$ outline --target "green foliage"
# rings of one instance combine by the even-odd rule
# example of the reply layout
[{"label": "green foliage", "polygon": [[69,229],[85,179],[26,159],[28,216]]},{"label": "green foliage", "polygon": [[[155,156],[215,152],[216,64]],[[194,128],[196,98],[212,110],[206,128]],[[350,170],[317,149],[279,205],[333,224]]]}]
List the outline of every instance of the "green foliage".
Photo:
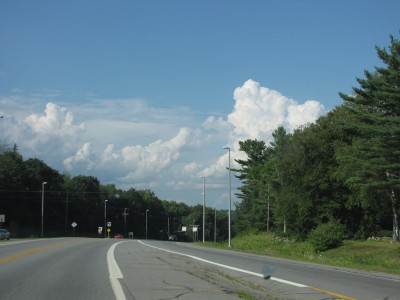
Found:
[{"label": "green foliage", "polygon": [[236,223],[236,231],[241,232],[251,229],[264,230],[267,228],[266,219],[267,212],[268,188],[266,182],[265,162],[268,158],[268,153],[264,141],[249,140],[239,142],[239,150],[244,152],[247,156],[247,160],[239,159],[235,161],[240,165],[240,169],[236,170],[237,174],[236,177],[241,180],[243,184],[239,189],[240,192],[236,195],[242,200],[238,203],[236,203],[237,214]]},{"label": "green foliage", "polygon": [[23,180],[24,169],[22,156],[17,152],[8,150],[0,154],[0,189],[5,190],[11,189],[15,187],[22,188],[24,187]]},{"label": "green foliage", "polygon": [[322,252],[331,249],[335,248],[341,245],[344,239],[345,235],[345,227],[337,221],[330,221],[327,223],[320,225],[309,234],[308,240],[314,248],[314,252]]},{"label": "green foliage", "polygon": [[[386,197],[381,200],[386,202],[385,206],[390,206],[393,214],[393,239],[398,240],[400,236],[398,220],[400,209],[398,188],[400,184],[400,104],[400,41],[392,37],[389,50],[377,47],[377,53],[385,66],[375,68],[374,72],[365,71],[365,79],[356,79],[361,87],[353,89],[354,95],[339,94],[346,101],[344,106],[353,117],[342,127],[353,137],[342,143],[341,149],[336,154],[343,174],[347,172],[345,182],[350,189],[361,191],[363,196],[376,191],[386,192]],[[370,198],[362,197],[360,202],[364,206],[370,206]]]}]

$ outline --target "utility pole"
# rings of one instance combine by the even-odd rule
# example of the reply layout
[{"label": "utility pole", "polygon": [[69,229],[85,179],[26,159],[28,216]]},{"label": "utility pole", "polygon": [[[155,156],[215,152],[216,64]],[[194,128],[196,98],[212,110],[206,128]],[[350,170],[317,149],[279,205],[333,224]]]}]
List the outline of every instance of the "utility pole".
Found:
[{"label": "utility pole", "polygon": [[203,196],[203,220],[202,233],[203,243],[205,243],[205,177],[201,177],[203,178],[203,194],[202,192]]},{"label": "utility pole", "polygon": [[216,217],[216,207],[214,207],[214,243],[216,243],[216,232],[217,228],[216,223],[217,218]]},{"label": "utility pole", "polygon": [[106,200],[108,199],[104,200],[104,238],[106,238],[107,234],[107,204],[108,200]]},{"label": "utility pole", "polygon": [[269,232],[270,216],[270,199],[268,194],[267,205],[267,232]]},{"label": "utility pole", "polygon": [[124,211],[122,215],[124,216],[124,237],[126,237],[126,216],[130,214],[125,211],[129,210],[128,208],[124,208]]},{"label": "utility pole", "polygon": [[231,150],[230,147],[224,147],[222,148],[228,150],[228,185],[229,201],[228,220],[228,247],[231,248],[231,193],[232,195],[231,188],[231,171],[230,154]]},{"label": "utility pole", "polygon": [[146,212],[146,241],[148,238],[148,215],[149,209],[147,209]]},{"label": "utility pole", "polygon": [[68,192],[67,190],[66,198],[66,202],[65,217],[65,232],[69,231],[68,230],[68,204],[69,198],[68,200],[69,196]]},{"label": "utility pole", "polygon": [[42,182],[42,198],[41,215],[41,237],[43,240],[44,233],[43,235],[44,229],[44,186],[48,183],[46,182]]}]

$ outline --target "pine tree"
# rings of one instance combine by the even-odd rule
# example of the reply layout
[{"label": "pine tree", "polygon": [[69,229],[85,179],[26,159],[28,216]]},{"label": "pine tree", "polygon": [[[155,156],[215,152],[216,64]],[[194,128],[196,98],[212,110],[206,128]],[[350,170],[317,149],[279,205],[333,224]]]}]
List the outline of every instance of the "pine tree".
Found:
[{"label": "pine tree", "polygon": [[266,178],[264,168],[264,164],[267,159],[267,155],[265,142],[254,140],[247,140],[243,142],[239,142],[240,150],[246,154],[247,158],[246,160],[238,159],[235,161],[240,165],[240,169],[234,171],[239,174],[235,176],[241,180],[243,184],[239,189],[240,192],[236,194],[241,200],[241,202],[236,204],[237,212],[236,225],[237,231],[260,230],[264,230],[268,228],[267,220],[268,221],[267,211],[268,209],[268,200]]},{"label": "pine tree", "polygon": [[377,53],[385,66],[381,67],[376,67],[374,72],[365,71],[365,79],[356,79],[360,86],[359,88],[353,88],[354,95],[339,94],[345,101],[345,106],[354,116],[355,122],[347,124],[347,128],[354,136],[351,145],[351,156],[345,160],[354,167],[352,176],[347,180],[350,185],[357,186],[364,191],[385,191],[391,206],[393,217],[393,240],[399,240],[399,223],[398,219],[399,211],[400,176],[400,41],[391,36],[391,43],[388,50],[384,48],[376,47]]}]

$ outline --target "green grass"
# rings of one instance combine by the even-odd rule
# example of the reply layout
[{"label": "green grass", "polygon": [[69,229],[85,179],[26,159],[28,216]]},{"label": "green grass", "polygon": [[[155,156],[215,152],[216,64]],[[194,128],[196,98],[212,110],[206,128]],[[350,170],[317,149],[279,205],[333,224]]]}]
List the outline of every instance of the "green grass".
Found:
[{"label": "green grass", "polygon": [[243,291],[240,290],[236,292],[239,297],[246,300],[256,300],[258,299],[249,294]]},{"label": "green grass", "polygon": [[[231,242],[232,248],[234,250],[263,255],[285,258],[317,263],[358,269],[370,271],[375,271],[394,274],[400,274],[400,242],[394,243],[390,241],[360,241],[350,240],[344,241],[342,246],[319,253],[315,253],[312,246],[307,242],[279,241],[275,240],[272,234],[259,233],[261,234],[251,234],[240,236],[233,238]],[[206,246],[228,249],[227,243],[205,243]]]}]

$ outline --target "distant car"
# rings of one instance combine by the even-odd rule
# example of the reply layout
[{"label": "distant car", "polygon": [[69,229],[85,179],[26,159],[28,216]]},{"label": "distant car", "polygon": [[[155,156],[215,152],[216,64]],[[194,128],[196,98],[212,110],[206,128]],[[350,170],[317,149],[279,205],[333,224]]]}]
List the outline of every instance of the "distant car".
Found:
[{"label": "distant car", "polygon": [[170,235],[168,239],[170,241],[177,241],[178,239],[176,235]]},{"label": "distant car", "polygon": [[117,239],[122,238],[123,238],[123,235],[121,234],[117,234],[113,237],[115,238],[119,238]]},{"label": "distant car", "polygon": [[9,240],[10,238],[10,232],[6,229],[0,229],[0,240],[6,239]]}]

